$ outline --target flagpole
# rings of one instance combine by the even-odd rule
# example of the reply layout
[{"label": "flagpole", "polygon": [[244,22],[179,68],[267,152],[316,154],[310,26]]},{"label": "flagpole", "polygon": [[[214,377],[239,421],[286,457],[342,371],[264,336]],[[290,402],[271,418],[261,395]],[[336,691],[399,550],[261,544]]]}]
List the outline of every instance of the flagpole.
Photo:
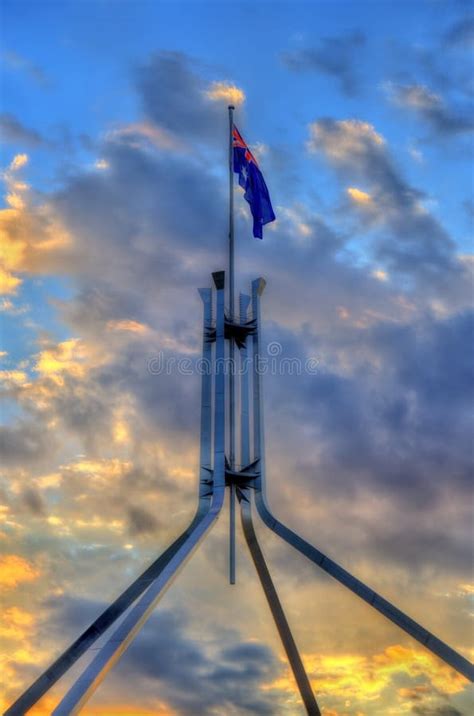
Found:
[{"label": "flagpole", "polygon": [[[233,116],[234,106],[228,105],[229,119],[229,305],[230,319],[234,321],[234,296],[235,292],[234,285],[234,182],[233,159]],[[235,427],[235,397],[234,374],[235,344],[231,336],[229,343],[230,370],[229,381],[229,444],[230,448],[229,459],[231,470],[235,469],[235,448],[236,444]],[[235,485],[231,483],[229,495],[229,576],[230,584],[235,584],[235,496]]]}]

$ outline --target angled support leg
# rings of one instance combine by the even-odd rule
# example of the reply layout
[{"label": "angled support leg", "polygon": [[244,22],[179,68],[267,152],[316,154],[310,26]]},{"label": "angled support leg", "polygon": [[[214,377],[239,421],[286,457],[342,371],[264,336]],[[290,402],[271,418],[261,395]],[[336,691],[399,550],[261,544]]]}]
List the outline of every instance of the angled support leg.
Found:
[{"label": "angled support leg", "polygon": [[213,497],[210,509],[175,553],[161,573],[152,583],[148,589],[132,608],[123,621],[99,651],[53,712],[53,716],[67,716],[78,713],[125,651],[151,614],[156,604],[179,570],[195,549],[219,516],[224,501],[225,489],[225,349],[224,326],[224,272],[213,274],[217,292],[215,375],[215,396]]},{"label": "angled support leg", "polygon": [[307,675],[295,642],[272,580],[257,539],[253,524],[251,511],[250,490],[238,491],[239,494],[243,532],[269,606],[271,611],[299,690],[308,716],[320,716],[320,712]]},{"label": "angled support leg", "polygon": [[377,593],[287,527],[274,517],[267,504],[265,492],[265,455],[262,413],[262,387],[260,363],[261,350],[260,343],[261,320],[260,315],[260,298],[265,286],[265,281],[260,278],[252,283],[252,297],[253,317],[257,322],[257,329],[253,337],[253,387],[254,409],[254,455],[259,458],[259,476],[256,481],[256,492],[255,496],[257,509],[264,523],[273,531],[284,540],[399,627],[454,669],[471,681],[474,681],[474,666],[465,658]]}]

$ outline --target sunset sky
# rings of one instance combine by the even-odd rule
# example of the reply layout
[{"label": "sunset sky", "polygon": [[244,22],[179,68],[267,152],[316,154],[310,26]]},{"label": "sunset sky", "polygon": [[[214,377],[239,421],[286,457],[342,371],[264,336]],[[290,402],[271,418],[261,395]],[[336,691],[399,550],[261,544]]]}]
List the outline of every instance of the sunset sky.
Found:
[{"label": "sunset sky", "polygon": [[[263,345],[278,341],[282,357],[317,360],[318,372],[264,377],[268,500],[280,519],[472,661],[473,656],[472,496],[473,315],[472,304],[474,25],[473,4],[459,0],[279,2],[171,2],[140,0],[2,0],[1,74],[2,260],[0,267],[1,346],[0,485],[0,672],[3,676],[0,705],[3,709],[185,528],[193,514],[197,494],[200,376],[151,373],[148,366],[154,357],[198,359],[200,353],[201,303],[196,289],[211,285],[210,272],[226,268],[227,200],[227,104],[236,104],[235,122],[259,160],[278,219],[255,241],[247,204],[236,189],[237,286],[244,289],[258,275],[268,280],[263,299]],[[237,585],[227,583],[227,510],[160,602],[150,621],[81,713],[100,716],[299,716],[304,710],[238,524]],[[258,523],[259,538],[324,716],[466,716],[474,712],[473,693],[465,680]],[[30,713],[46,716],[87,661],[86,656]]]}]

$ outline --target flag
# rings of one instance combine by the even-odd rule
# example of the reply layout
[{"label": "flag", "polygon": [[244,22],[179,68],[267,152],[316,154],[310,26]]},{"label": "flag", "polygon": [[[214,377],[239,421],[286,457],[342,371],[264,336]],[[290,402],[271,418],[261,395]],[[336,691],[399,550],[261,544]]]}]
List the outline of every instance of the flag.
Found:
[{"label": "flag", "polygon": [[245,191],[244,197],[249,204],[253,218],[253,234],[255,238],[263,239],[263,225],[275,220],[275,216],[266,184],[257,162],[250,150],[237,129],[234,124],[233,129],[233,164],[234,172],[239,175],[239,184]]}]

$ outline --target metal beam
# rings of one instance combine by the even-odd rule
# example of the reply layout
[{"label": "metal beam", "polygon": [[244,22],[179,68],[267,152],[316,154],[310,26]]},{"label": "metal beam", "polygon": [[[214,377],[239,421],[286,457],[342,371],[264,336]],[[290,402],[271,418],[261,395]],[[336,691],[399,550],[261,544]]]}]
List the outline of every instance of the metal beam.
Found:
[{"label": "metal beam", "polygon": [[[240,350],[240,389],[241,400],[240,405],[241,423],[240,427],[241,449],[241,467],[247,466],[250,462],[250,436],[249,413],[249,376],[248,353],[248,339],[246,335],[243,340],[243,344]],[[250,296],[240,293],[240,323],[245,324],[247,320],[248,310],[251,300]]]},{"label": "metal beam", "polygon": [[264,279],[258,279],[252,283],[252,297],[253,317],[257,323],[257,329],[253,337],[254,428],[254,457],[259,458],[260,476],[255,480],[256,490],[255,499],[258,512],[264,523],[273,531],[284,540],[399,627],[454,669],[471,681],[474,681],[474,666],[464,657],[404,613],[350,573],[276,519],[268,507],[265,492],[265,454],[262,404],[262,382],[259,367],[261,353],[260,342],[261,327],[260,300],[265,284]]},{"label": "metal beam", "polygon": [[250,499],[250,491],[245,489],[243,498],[240,503],[241,509],[241,518],[244,535],[266,597],[282,642],[308,716],[320,716],[320,711],[299,653],[266,563],[257,539],[252,519]]}]

